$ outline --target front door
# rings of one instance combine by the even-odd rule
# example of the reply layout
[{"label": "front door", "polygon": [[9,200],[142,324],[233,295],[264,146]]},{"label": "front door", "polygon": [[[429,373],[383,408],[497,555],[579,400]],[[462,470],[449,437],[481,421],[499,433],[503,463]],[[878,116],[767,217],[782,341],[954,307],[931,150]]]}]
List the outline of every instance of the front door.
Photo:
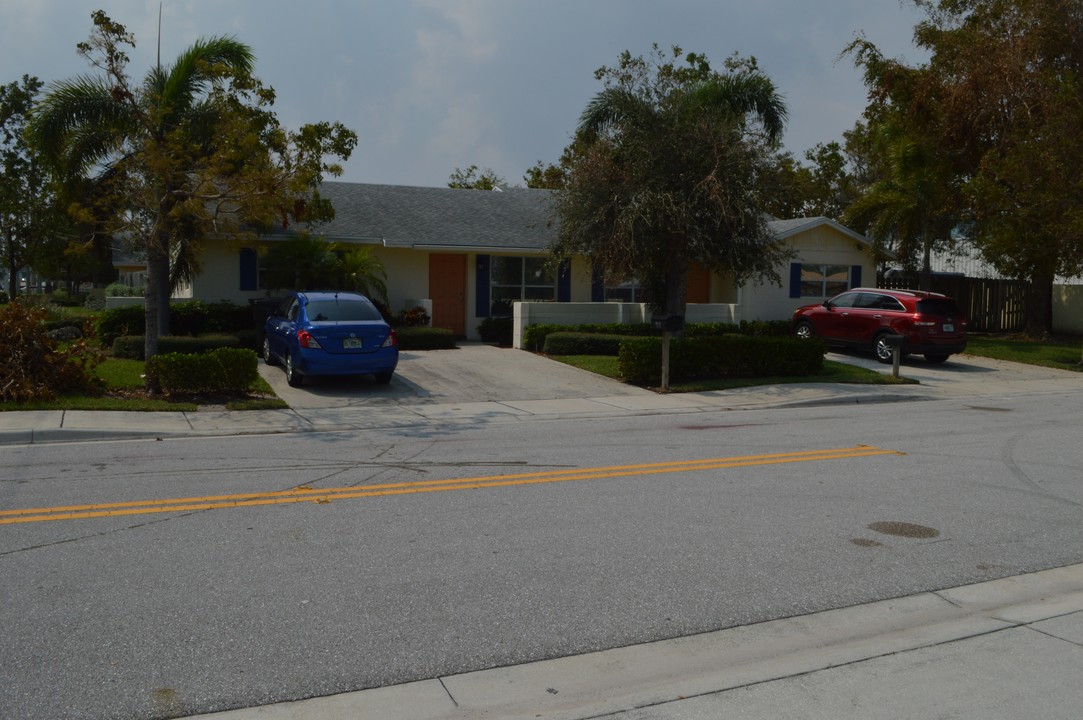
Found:
[{"label": "front door", "polygon": [[429,296],[432,301],[432,326],[450,329],[457,336],[466,336],[466,254],[430,254],[429,259]]}]

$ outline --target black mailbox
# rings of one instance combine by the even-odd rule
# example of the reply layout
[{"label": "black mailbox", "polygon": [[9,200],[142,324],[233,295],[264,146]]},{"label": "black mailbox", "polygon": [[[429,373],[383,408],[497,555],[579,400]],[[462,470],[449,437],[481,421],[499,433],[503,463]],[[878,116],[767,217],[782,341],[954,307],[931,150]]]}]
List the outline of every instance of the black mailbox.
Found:
[{"label": "black mailbox", "polygon": [[894,348],[897,347],[902,347],[905,343],[906,339],[904,335],[894,334],[884,335],[883,339],[886,346]]},{"label": "black mailbox", "polygon": [[667,332],[679,332],[683,330],[684,326],[684,317],[680,315],[669,315],[665,316],[657,316],[652,318],[652,325],[655,330],[661,330]]}]

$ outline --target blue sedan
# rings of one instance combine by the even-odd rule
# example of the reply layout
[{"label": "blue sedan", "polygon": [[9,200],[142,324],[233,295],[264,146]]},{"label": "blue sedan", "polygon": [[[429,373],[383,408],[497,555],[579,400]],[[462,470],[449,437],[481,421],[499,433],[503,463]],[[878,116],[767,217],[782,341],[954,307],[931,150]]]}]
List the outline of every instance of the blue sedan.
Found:
[{"label": "blue sedan", "polygon": [[397,366],[398,348],[396,335],[370,300],[360,294],[341,292],[291,292],[265,322],[263,353],[267,365],[284,364],[288,385],[300,388],[305,376],[373,374],[380,384],[389,383]]}]

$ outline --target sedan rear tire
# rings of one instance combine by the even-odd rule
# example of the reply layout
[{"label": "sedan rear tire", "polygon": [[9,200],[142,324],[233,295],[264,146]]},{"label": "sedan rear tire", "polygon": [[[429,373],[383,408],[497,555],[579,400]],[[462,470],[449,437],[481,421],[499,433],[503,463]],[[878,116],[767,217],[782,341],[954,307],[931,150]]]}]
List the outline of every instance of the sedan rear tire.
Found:
[{"label": "sedan rear tire", "polygon": [[278,365],[278,361],[274,357],[270,348],[269,338],[265,336],[263,342],[263,357],[266,365],[270,366],[274,366]]},{"label": "sedan rear tire", "polygon": [[292,355],[287,354],[285,358],[285,367],[286,379],[289,386],[297,388],[302,387],[303,383],[303,376],[295,369]]}]

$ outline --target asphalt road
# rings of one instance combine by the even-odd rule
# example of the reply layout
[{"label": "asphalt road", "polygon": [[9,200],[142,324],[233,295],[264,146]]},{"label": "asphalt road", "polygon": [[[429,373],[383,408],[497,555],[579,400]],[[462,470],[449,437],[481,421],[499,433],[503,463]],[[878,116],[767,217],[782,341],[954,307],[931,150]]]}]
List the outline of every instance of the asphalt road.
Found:
[{"label": "asphalt road", "polygon": [[352,433],[0,448],[3,508],[71,508],[66,519],[0,524],[0,718],[162,718],[335,693],[708,631],[925,591],[1083,561],[1083,450],[1077,440],[1083,406],[1079,393],[972,403],[945,401],[487,425],[427,426]]}]

